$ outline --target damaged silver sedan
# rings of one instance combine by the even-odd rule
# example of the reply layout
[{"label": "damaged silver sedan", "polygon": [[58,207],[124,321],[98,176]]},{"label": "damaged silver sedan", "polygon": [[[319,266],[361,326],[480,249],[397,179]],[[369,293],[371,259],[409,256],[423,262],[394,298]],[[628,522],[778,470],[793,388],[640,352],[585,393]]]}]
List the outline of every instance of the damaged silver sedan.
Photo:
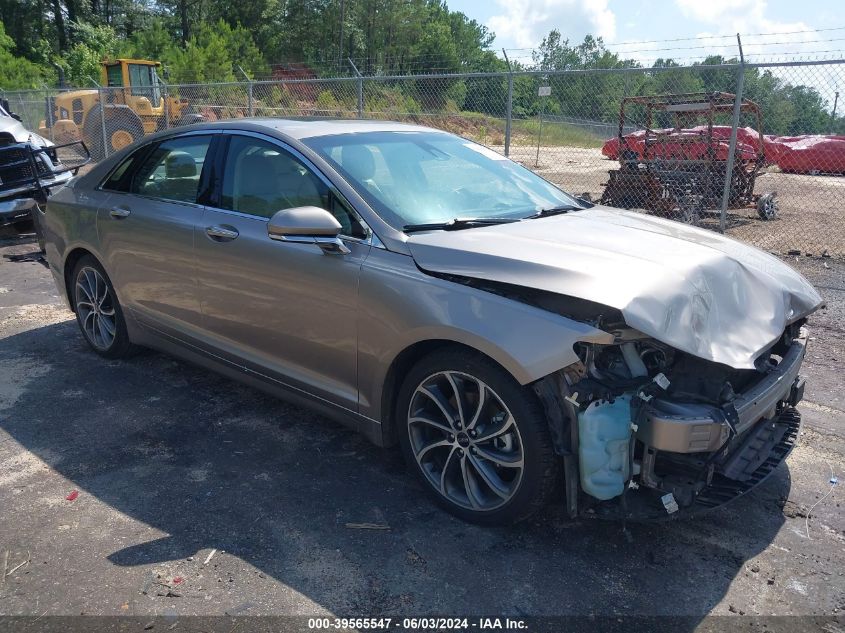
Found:
[{"label": "damaged silver sedan", "polygon": [[780,260],[723,236],[649,216],[590,205],[479,144],[420,126],[364,121],[298,121],[263,119],[199,125],[151,136],[109,158],[53,196],[38,218],[46,236],[49,265],[91,348],[108,359],[124,356],[141,344],[191,360],[350,424],[379,445],[399,444],[422,485],[444,508],[466,520],[491,524],[522,520],[553,499],[563,500],[571,516],[587,511],[618,517],[675,516],[728,502],[760,482],[785,458],[796,439],[800,419],[794,408],[804,393],[800,369],[808,336],[802,326],[822,300],[806,280]]}]

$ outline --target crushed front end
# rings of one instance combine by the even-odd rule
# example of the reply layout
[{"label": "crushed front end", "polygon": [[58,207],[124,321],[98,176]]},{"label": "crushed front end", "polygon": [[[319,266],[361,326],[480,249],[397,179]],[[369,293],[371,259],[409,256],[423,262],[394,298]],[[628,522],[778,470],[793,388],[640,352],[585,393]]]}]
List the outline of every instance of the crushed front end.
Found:
[{"label": "crushed front end", "polygon": [[563,456],[568,480],[567,504],[570,515],[588,512],[610,517],[646,519],[680,515],[721,505],[741,495],[763,480],[786,458],[797,438],[801,418],[794,408],[803,396],[803,380],[799,374],[808,338],[802,320],[787,327],[780,339],[757,358],[754,369],[736,369],[687,354],[624,326],[614,331],[613,345],[577,344],[578,362],[534,385],[548,412],[558,452]]}]

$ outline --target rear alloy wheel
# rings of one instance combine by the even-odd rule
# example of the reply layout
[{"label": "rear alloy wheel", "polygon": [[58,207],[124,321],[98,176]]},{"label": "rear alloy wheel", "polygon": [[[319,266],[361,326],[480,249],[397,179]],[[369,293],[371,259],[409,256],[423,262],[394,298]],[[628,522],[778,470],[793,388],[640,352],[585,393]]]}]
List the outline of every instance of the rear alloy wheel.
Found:
[{"label": "rear alloy wheel", "polygon": [[465,520],[488,524],[511,523],[527,517],[543,505],[556,487],[558,464],[552,449],[547,424],[534,394],[519,385],[503,370],[485,358],[461,351],[433,355],[426,359],[410,373],[400,394],[400,404],[407,427],[401,439],[406,458],[440,505]]},{"label": "rear alloy wheel", "polygon": [[121,310],[110,281],[100,266],[93,258],[84,257],[78,263],[73,274],[73,302],[78,324],[88,344],[99,354],[108,358],[118,358],[124,356],[132,349]]}]

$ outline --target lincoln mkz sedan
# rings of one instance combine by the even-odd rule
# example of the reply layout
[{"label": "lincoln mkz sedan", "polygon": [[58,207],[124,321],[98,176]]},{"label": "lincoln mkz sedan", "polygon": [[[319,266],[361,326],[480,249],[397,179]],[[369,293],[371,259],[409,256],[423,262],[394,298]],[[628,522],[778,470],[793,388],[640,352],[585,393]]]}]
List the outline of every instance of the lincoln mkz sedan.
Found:
[{"label": "lincoln mkz sedan", "polygon": [[54,194],[40,220],[50,268],[92,350],[107,358],[122,358],[141,345],[182,357],[320,411],[353,427],[380,446],[399,444],[412,470],[437,502],[462,519],[491,524],[522,520],[554,499],[572,516],[587,512],[610,517],[675,517],[716,506],[741,495],[767,476],[787,456],[798,434],[806,317],[821,306],[821,297],[803,277],[774,257],[721,235],[639,213],[601,207],[570,195],[520,165],[476,143],[445,132],[418,126],[386,122],[249,119],[193,126],[153,135],[113,155]]}]

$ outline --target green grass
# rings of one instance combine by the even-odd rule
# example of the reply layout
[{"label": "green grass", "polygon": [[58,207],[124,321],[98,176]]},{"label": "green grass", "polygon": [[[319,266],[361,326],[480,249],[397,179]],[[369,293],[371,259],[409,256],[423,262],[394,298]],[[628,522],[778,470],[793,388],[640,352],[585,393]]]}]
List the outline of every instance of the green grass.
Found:
[{"label": "green grass", "polygon": [[[605,139],[579,127],[565,123],[544,121],[542,125],[542,133],[540,141],[542,146],[563,146],[585,148],[601,148]],[[513,135],[519,137],[522,142],[527,142],[529,138],[536,144],[539,127],[537,119],[517,120],[512,123]]]},{"label": "green grass", "polygon": [[[446,130],[477,141],[486,145],[504,145],[505,120],[481,113],[466,111],[461,112],[422,114],[411,117],[419,123]],[[605,139],[579,127],[566,123],[543,121],[541,142],[542,146],[562,146],[584,148],[600,148]],[[536,144],[539,124],[536,118],[516,120],[512,121],[512,144],[531,145]]]}]

